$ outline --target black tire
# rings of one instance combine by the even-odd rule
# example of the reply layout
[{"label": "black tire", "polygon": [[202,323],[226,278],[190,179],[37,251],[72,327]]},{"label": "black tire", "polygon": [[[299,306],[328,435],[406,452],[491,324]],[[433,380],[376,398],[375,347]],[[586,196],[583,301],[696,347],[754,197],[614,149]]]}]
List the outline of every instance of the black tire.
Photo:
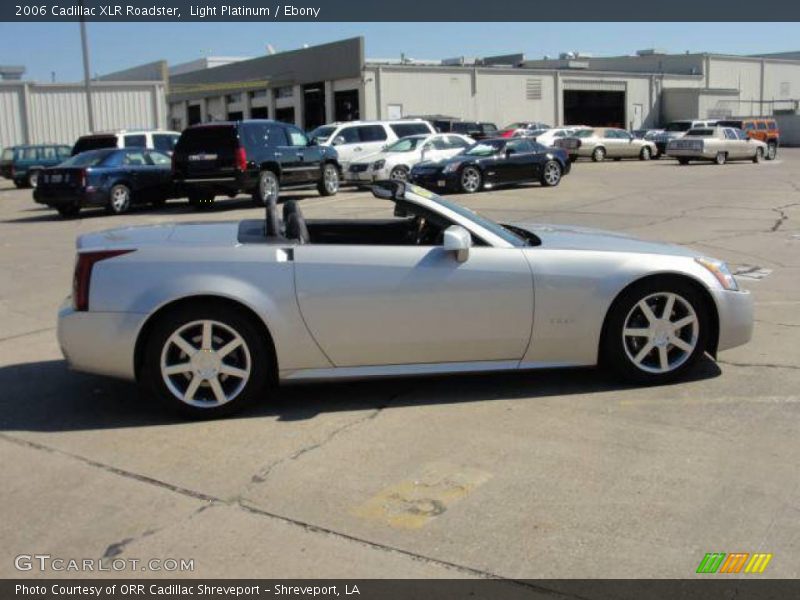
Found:
[{"label": "black tire", "polygon": [[107,207],[108,212],[112,214],[119,215],[126,213],[130,208],[132,204],[132,193],[130,187],[124,184],[116,184],[112,186],[109,195],[109,199]]},{"label": "black tire", "polygon": [[593,162],[601,162],[605,159],[606,155],[606,149],[601,146],[597,146],[593,151],[591,157]]},{"label": "black tire", "polygon": [[757,164],[761,162],[762,161],[764,157],[764,153],[763,149],[759,147],[760,148],[757,148],[753,158],[752,162]]},{"label": "black tire", "polygon": [[[691,369],[704,354],[708,342],[710,318],[709,308],[704,297],[693,284],[677,277],[661,277],[648,279],[632,286],[621,293],[611,306],[604,325],[600,351],[600,362],[622,378],[639,384],[661,384],[678,379]],[[657,367],[660,362],[661,349],[654,345],[641,361],[644,367],[637,366],[633,360],[639,356],[634,352],[646,352],[646,345],[652,342],[652,338],[622,336],[627,321],[645,316],[638,307],[641,300],[650,298],[648,304],[655,315],[663,317],[664,304],[658,304],[658,294],[673,293],[690,305],[696,316],[697,329],[692,352],[683,351],[669,342],[665,342],[668,360],[675,360],[675,367],[663,372],[652,372],[644,369]],[[680,320],[684,305],[675,299],[674,317]],[[685,327],[678,332],[681,336],[693,333]]]},{"label": "black tire", "polygon": [[766,160],[773,160],[777,157],[778,145],[773,142],[768,144],[766,156],[765,155]]},{"label": "black tire", "polygon": [[279,176],[273,170],[265,170],[260,172],[256,189],[254,191],[252,197],[254,202],[259,206],[266,206],[270,197],[274,195],[274,202],[277,203],[280,193],[280,183]]},{"label": "black tire", "polygon": [[483,186],[483,176],[480,169],[472,165],[468,165],[462,169],[459,179],[460,188],[463,193],[474,193],[480,191]]},{"label": "black tire", "polygon": [[60,216],[66,218],[72,218],[77,216],[80,211],[80,207],[76,205],[65,205],[61,206],[57,206],[57,210]]},{"label": "black tire", "polygon": [[[212,301],[199,301],[193,305],[183,305],[162,315],[153,326],[145,342],[144,355],[139,381],[144,388],[171,410],[192,418],[216,418],[232,414],[257,400],[265,397],[269,384],[275,380],[275,361],[271,343],[265,336],[258,323],[243,311],[224,303]],[[249,367],[249,375],[246,380],[219,374],[215,375],[226,393],[230,390],[232,398],[222,403],[212,401],[213,391],[208,379],[203,379],[195,394],[206,396],[197,400],[202,406],[184,402],[169,388],[166,378],[178,392],[184,386],[188,387],[192,379],[200,376],[194,371],[167,376],[162,374],[161,367],[162,353],[166,358],[177,348],[169,343],[170,337],[186,325],[202,320],[209,320],[221,324],[240,336],[245,344],[237,349],[239,362],[231,365],[228,358],[227,366]],[[225,343],[225,339],[218,340],[215,334],[216,351]],[[226,333],[225,329],[216,328],[217,332]],[[191,345],[198,344],[195,337]],[[185,354],[175,360],[182,361]],[[236,392],[240,384],[242,389]]]},{"label": "black tire", "polygon": [[678,158],[678,163],[683,166],[688,165],[690,161],[689,160],[688,158]]},{"label": "black tire", "polygon": [[335,164],[331,163],[325,163],[323,166],[321,178],[317,185],[318,192],[322,196],[333,196],[338,192],[340,182],[339,171]]},{"label": "black tire", "polygon": [[38,178],[40,171],[38,170],[30,170],[27,175],[26,182],[27,180],[27,187],[35,189],[38,183]]},{"label": "black tire", "polygon": [[563,171],[559,162],[554,160],[549,160],[543,165],[539,179],[541,185],[545,187],[555,187],[560,183]]},{"label": "black tire", "polygon": [[193,207],[197,210],[206,210],[212,208],[214,204],[214,195],[190,193],[188,197],[189,205]]},{"label": "black tire", "polygon": [[27,187],[28,187],[26,182],[21,180],[14,180],[14,185],[19,189],[23,189]]},{"label": "black tire", "polygon": [[408,181],[409,175],[409,169],[405,166],[401,165],[393,168],[390,174],[390,179],[396,181]]},{"label": "black tire", "polygon": [[613,158],[614,161],[617,162],[621,161],[621,157],[617,157]]},{"label": "black tire", "polygon": [[727,154],[724,152],[718,152],[715,157],[714,160],[715,164],[722,166],[723,165],[727,162]]},{"label": "black tire", "polygon": [[577,161],[578,157],[578,155],[576,154],[570,154],[569,157],[569,159],[571,163],[575,163]]},{"label": "black tire", "polygon": [[643,161],[647,161],[651,159],[652,157],[652,153],[651,149],[647,146],[644,146],[641,150],[639,155],[639,159]]}]

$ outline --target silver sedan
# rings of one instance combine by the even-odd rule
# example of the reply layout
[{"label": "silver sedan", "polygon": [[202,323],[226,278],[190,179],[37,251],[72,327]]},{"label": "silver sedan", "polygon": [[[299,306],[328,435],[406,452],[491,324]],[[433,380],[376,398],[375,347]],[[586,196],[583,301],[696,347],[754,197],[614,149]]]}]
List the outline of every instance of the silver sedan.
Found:
[{"label": "silver sedan", "polygon": [[388,205],[385,220],[305,220],[296,202],[285,203],[282,215],[270,204],[263,220],[130,227],[80,236],[73,294],[59,312],[58,337],[65,356],[75,369],[139,381],[156,397],[191,416],[219,416],[265,396],[276,382],[602,365],[626,379],[642,383],[663,383],[684,375],[701,357],[748,342],[754,321],[751,294],[741,290],[725,264],[684,248],[591,229],[523,223],[499,224],[424,189],[399,182],[380,182],[372,191]]}]

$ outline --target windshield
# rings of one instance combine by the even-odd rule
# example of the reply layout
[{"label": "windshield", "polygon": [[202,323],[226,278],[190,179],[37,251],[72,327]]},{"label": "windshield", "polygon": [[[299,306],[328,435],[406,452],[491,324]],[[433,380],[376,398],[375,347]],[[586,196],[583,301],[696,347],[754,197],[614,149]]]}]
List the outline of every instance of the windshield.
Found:
[{"label": "windshield", "polygon": [[313,140],[324,140],[328,138],[332,135],[336,128],[336,126],[329,125],[325,125],[316,128],[308,134],[308,137]]},{"label": "windshield", "polygon": [[485,141],[477,143],[468,148],[463,154],[469,156],[490,156],[501,151],[505,145],[505,141],[499,140],[494,140],[492,141]]},{"label": "windshield", "polygon": [[712,136],[715,132],[711,129],[694,129],[687,132],[686,136],[699,137],[705,137]]},{"label": "windshield", "polygon": [[665,131],[672,132],[682,132],[687,131],[691,129],[691,122],[673,122],[666,127]]},{"label": "windshield", "polygon": [[414,150],[422,143],[425,138],[423,137],[408,137],[399,140],[388,146],[385,150],[385,152],[408,152]]},{"label": "windshield", "polygon": [[98,166],[100,164],[105,161],[105,159],[115,152],[115,149],[108,149],[104,150],[94,150],[81,153],[68,159],[59,165],[59,167],[81,167],[81,168]]},{"label": "windshield", "polygon": [[509,229],[465,207],[453,202],[447,200],[435,194],[424,188],[410,184],[406,186],[406,190],[423,197],[440,205],[487,230],[499,237],[513,246],[520,247],[529,245],[527,240]]}]

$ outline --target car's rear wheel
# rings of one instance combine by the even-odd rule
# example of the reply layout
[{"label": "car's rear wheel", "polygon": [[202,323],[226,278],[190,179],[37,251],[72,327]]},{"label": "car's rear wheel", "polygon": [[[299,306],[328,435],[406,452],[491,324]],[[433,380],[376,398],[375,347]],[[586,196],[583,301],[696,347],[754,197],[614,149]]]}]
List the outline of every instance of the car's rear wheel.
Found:
[{"label": "car's rear wheel", "polygon": [[322,174],[322,178],[317,186],[320,195],[325,196],[331,196],[336,194],[339,189],[339,173],[337,167],[331,163],[326,163],[323,168]]},{"label": "car's rear wheel", "polygon": [[623,292],[610,309],[604,329],[601,353],[601,360],[624,378],[640,383],[659,383],[676,379],[690,369],[702,356],[706,348],[709,328],[708,308],[703,297],[690,283],[673,277],[646,281]]},{"label": "car's rear wheel", "polygon": [[606,155],[606,150],[602,147],[596,147],[593,151],[591,157],[594,162],[601,162],[605,159]]},{"label": "car's rear wheel", "polygon": [[403,166],[398,166],[393,168],[390,174],[390,179],[396,181],[400,181],[404,182],[408,180],[409,176],[409,171],[407,167]]},{"label": "car's rear wheel", "polygon": [[80,207],[74,204],[70,205],[57,206],[57,210],[59,215],[65,218],[70,218],[74,217],[78,215],[80,211]]},{"label": "car's rear wheel", "polygon": [[265,170],[260,173],[257,187],[253,195],[254,202],[260,206],[265,206],[270,203],[274,204],[277,203],[280,191],[280,183],[277,174],[270,170]]},{"label": "car's rear wheel", "polygon": [[131,190],[126,184],[116,184],[111,188],[109,196],[108,211],[114,214],[119,215],[125,213],[130,209],[132,198]]},{"label": "car's rear wheel", "polygon": [[769,160],[774,160],[777,156],[777,151],[778,147],[776,143],[769,143],[767,148],[766,159]]},{"label": "car's rear wheel", "polygon": [[639,159],[645,161],[650,160],[652,156],[652,152],[648,146],[644,146],[641,150],[639,155]]},{"label": "car's rear wheel", "polygon": [[726,163],[727,159],[727,153],[723,152],[718,152],[715,156],[714,162],[718,165],[723,165]]},{"label": "car's rear wheel", "polygon": [[481,171],[477,167],[471,166],[467,166],[462,171],[460,181],[462,191],[466,193],[474,193],[480,190],[483,184]]},{"label": "car's rear wheel", "polygon": [[560,182],[562,175],[562,169],[559,163],[553,160],[548,160],[542,168],[542,172],[540,176],[540,184],[547,187],[557,186]]},{"label": "car's rear wheel", "polygon": [[188,201],[191,206],[198,210],[202,210],[209,209],[213,206],[215,198],[213,194],[208,194],[190,193],[188,197]]},{"label": "car's rear wheel", "polygon": [[274,362],[268,342],[255,322],[244,313],[225,305],[211,302],[189,307],[167,313],[155,323],[146,343],[141,382],[158,398],[170,408],[192,417],[209,418],[230,414],[262,396],[269,381]]},{"label": "car's rear wheel", "polygon": [[752,160],[754,164],[755,163],[760,163],[764,157],[764,153],[763,148],[759,147],[760,148],[757,148]]}]

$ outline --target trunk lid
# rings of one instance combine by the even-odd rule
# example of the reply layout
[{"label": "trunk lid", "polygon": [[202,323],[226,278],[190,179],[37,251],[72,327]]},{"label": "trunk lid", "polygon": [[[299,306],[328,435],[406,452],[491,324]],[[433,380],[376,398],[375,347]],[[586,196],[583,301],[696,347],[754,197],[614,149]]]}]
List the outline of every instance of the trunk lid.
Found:
[{"label": "trunk lid", "polygon": [[78,251],[138,248],[152,246],[231,246],[238,243],[239,221],[229,222],[204,222],[123,227],[81,235],[77,241]]}]

